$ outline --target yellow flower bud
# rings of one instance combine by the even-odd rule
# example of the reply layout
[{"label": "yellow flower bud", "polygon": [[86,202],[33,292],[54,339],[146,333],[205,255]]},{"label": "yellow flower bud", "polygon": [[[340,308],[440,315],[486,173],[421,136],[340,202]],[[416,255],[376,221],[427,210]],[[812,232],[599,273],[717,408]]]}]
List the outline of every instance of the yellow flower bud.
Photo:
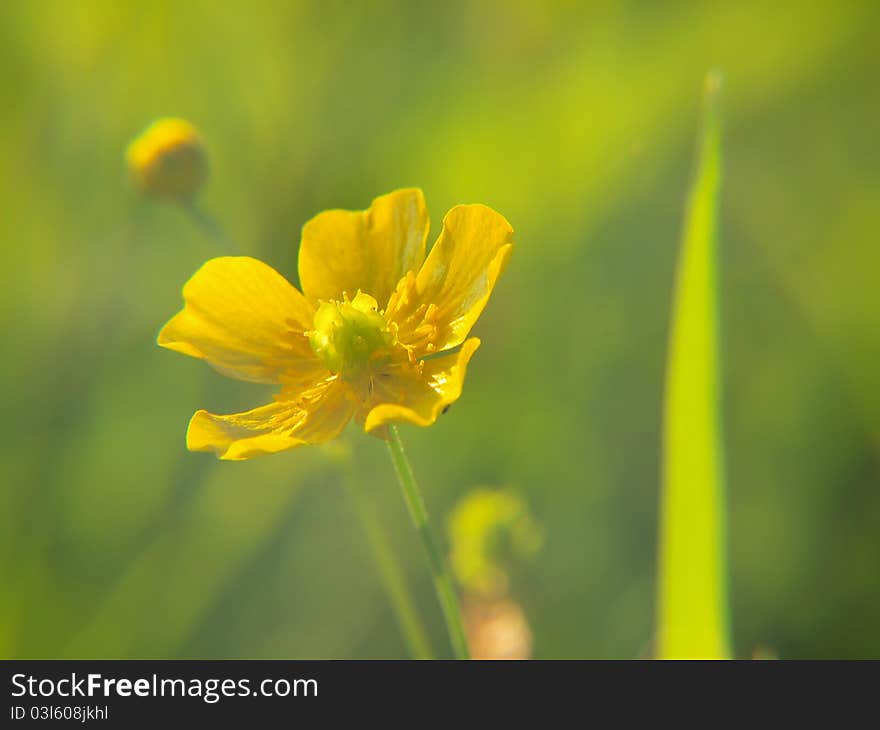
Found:
[{"label": "yellow flower bud", "polygon": [[184,119],[164,118],[153,123],[129,145],[126,157],[129,170],[135,184],[142,192],[157,196],[185,200],[191,200],[202,187],[208,178],[209,170],[207,154],[201,138],[196,128]]}]

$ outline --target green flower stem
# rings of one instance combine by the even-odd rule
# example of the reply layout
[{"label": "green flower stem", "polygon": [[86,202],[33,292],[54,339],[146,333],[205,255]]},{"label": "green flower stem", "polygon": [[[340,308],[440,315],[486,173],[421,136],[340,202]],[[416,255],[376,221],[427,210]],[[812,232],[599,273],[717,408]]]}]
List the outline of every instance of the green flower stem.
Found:
[{"label": "green flower stem", "polygon": [[437,547],[429,527],[427,511],[420,491],[407,458],[397,427],[392,424],[389,428],[390,437],[388,447],[411,517],[422,542],[433,577],[435,587],[444,615],[456,659],[469,659],[469,652],[458,600],[450,576],[440,552]]},{"label": "green flower stem", "polygon": [[[348,468],[345,481],[345,487],[352,501],[377,566],[397,622],[411,656],[416,659],[433,659],[433,651],[394,553],[390,546],[371,502],[365,496],[353,469]],[[352,461],[347,458],[346,463],[350,467]]]}]

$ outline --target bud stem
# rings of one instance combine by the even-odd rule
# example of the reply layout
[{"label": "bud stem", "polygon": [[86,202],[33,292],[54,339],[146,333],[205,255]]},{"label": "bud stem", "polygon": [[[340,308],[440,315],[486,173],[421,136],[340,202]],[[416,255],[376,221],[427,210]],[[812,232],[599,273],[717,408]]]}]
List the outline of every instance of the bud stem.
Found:
[{"label": "bud stem", "polygon": [[239,255],[240,249],[230,238],[226,233],[221,224],[213,216],[198,205],[194,199],[181,203],[182,207],[197,226],[201,230],[206,234],[224,251],[229,255]]}]

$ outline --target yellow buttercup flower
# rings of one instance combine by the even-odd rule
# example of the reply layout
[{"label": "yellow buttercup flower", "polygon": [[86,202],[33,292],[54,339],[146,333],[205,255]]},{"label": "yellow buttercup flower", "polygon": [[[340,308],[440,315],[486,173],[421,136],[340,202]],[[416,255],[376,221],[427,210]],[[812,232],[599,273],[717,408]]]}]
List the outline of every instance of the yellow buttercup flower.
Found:
[{"label": "yellow buttercup flower", "polygon": [[132,179],[141,191],[152,195],[189,201],[195,196],[207,180],[209,173],[207,152],[196,128],[186,120],[174,118],[163,118],[153,123],[131,143],[125,156]]},{"label": "yellow buttercup flower", "polygon": [[387,424],[400,421],[428,427],[460,395],[468,363],[481,341],[467,336],[484,308],[512,250],[513,230],[503,216],[483,205],[459,205],[447,213],[437,242],[425,257],[429,220],[422,191],[409,188],[378,197],[367,211],[326,210],[304,225],[299,253],[300,292],[273,268],[251,257],[225,257],[208,260],[183,288],[185,307],[164,326],[157,340],[160,345],[204,360],[221,373],[243,380],[282,386],[271,403],[240,414],[216,415],[200,409],[191,419],[187,434],[188,449],[214,452],[222,459],[239,460],[330,440],[354,417],[367,432],[383,436]]}]

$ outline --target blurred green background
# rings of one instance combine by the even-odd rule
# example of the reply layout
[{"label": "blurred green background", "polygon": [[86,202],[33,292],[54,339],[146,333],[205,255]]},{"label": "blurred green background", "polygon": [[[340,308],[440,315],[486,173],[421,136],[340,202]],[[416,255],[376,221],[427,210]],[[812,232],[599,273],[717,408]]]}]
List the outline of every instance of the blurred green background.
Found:
[{"label": "blurred green background", "polygon": [[[0,143],[3,256],[0,458],[0,657],[397,657],[406,653],[343,482],[346,472],[337,447],[304,449],[250,462],[226,463],[184,451],[185,425],[194,410],[235,411],[263,403],[267,390],[223,378],[202,364],[156,347],[158,328],[181,307],[180,287],[206,257],[224,252],[176,206],[139,200],[126,181],[122,158],[128,142],[157,116],[185,116],[203,130],[214,171],[202,200],[246,253],[263,258],[294,281],[299,228],[326,208],[365,208],[373,197],[404,185],[424,188],[435,227],[452,204],[481,201],[504,213],[517,231],[518,249],[476,331],[485,341],[469,370],[464,396],[433,428],[402,430],[438,533],[456,502],[476,486],[513,487],[526,498],[543,534],[543,548],[514,577],[512,589],[529,619],[537,658],[646,656],[652,641],[662,391],[670,299],[703,75],[711,65],[725,70],[725,180],[722,227],[732,612],[736,656],[767,648],[783,657],[880,657],[880,105],[875,3],[391,2],[14,2],[0,4]],[[381,441],[346,432],[359,480],[380,513],[438,649],[449,651],[430,581]]]}]

